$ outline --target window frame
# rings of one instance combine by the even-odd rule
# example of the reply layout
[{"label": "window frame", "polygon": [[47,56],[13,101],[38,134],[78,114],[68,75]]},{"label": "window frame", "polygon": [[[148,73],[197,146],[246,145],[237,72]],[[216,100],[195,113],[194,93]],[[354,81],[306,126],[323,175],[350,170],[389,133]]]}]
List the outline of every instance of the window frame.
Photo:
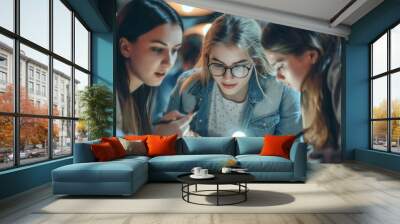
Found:
[{"label": "window frame", "polygon": [[[391,95],[392,87],[391,82],[392,76],[399,72],[400,72],[400,67],[391,69],[391,33],[392,29],[400,25],[400,20],[394,23],[383,32],[381,33],[374,39],[368,44],[369,50],[369,113],[369,149],[375,151],[384,152],[398,155],[400,152],[392,152],[392,134],[391,136],[392,129],[392,121],[400,121],[400,117],[392,117],[392,110],[391,106],[392,102]],[[386,77],[387,95],[387,102],[386,109],[387,111],[386,118],[373,118],[373,81],[382,77]],[[374,76],[373,71],[373,44],[386,34],[387,36],[387,53],[386,51],[387,58],[386,72],[381,73]],[[373,121],[387,121],[386,127],[387,125],[386,151],[380,150],[375,148],[373,143],[374,139],[373,132]]]},{"label": "window frame", "polygon": [[[71,59],[67,59],[53,51],[53,31],[53,14],[53,0],[47,0],[49,5],[49,45],[48,49],[20,35],[20,0],[13,0],[13,6],[14,14],[13,16],[14,30],[12,31],[0,26],[0,34],[13,40],[13,62],[11,71],[14,79],[14,99],[13,112],[4,112],[0,111],[0,116],[9,117],[13,118],[13,166],[0,168],[0,172],[17,168],[73,156],[75,139],[75,132],[76,122],[80,118],[75,116],[75,108],[72,106],[70,115],[60,116],[53,115],[53,75],[53,58],[71,67],[71,92],[72,94],[71,105],[75,105],[75,100],[76,94],[74,86],[75,80],[75,68],[88,76],[89,80],[88,86],[92,86],[92,59],[91,55],[92,45],[92,31],[80,16],[72,8],[66,0],[59,0],[71,13],[70,23],[71,21]],[[46,115],[21,113],[20,108],[20,58],[20,45],[22,44],[48,56],[48,78],[45,89],[45,94],[48,98],[48,111]],[[47,158],[36,162],[21,164],[20,157],[20,118],[43,118],[47,119],[48,125],[47,147],[48,153]],[[71,153],[67,155],[57,156],[52,155],[54,151],[53,142],[53,123],[58,120],[71,122]],[[75,18],[79,21],[88,32],[88,70],[75,63]],[[30,65],[27,65],[26,81],[33,81],[34,85],[39,82],[42,86],[41,71],[36,83],[36,69],[33,70],[33,79],[30,79],[30,75],[29,71]]]}]

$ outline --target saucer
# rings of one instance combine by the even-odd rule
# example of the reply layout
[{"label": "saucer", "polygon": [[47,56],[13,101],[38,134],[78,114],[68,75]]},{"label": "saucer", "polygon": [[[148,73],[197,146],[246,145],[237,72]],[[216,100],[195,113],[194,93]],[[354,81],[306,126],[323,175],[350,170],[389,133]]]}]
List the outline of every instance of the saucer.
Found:
[{"label": "saucer", "polygon": [[191,176],[190,174],[190,178],[197,179],[210,179],[215,177],[215,176],[211,174],[203,175],[196,175],[192,174]]}]

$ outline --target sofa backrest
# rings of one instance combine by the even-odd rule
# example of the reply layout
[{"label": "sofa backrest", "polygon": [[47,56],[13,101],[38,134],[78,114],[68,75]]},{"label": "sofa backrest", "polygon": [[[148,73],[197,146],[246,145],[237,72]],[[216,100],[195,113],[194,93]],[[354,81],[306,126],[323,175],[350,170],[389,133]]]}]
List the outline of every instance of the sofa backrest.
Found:
[{"label": "sofa backrest", "polygon": [[100,142],[99,138],[98,140],[88,141],[87,142],[75,143],[74,151],[73,156],[73,163],[77,163],[94,162],[96,161],[94,155],[91,150],[91,145],[94,144],[99,144]]},{"label": "sofa backrest", "polygon": [[184,137],[177,142],[177,154],[191,154],[189,155],[198,154],[220,154],[235,155],[235,143],[234,138],[230,137]]},{"label": "sofa backrest", "polygon": [[264,140],[264,138],[262,137],[237,137],[236,140],[237,144],[236,151],[236,155],[251,154],[258,154],[260,153],[263,146]]}]

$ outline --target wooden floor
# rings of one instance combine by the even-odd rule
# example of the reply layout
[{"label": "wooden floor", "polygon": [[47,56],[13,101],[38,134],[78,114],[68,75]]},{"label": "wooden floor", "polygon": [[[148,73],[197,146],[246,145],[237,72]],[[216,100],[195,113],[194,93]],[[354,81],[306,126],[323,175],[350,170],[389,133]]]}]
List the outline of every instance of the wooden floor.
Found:
[{"label": "wooden floor", "polygon": [[[222,223],[235,224],[241,223],[252,224],[266,223],[270,224],[279,223],[302,223],[306,224],[321,223],[359,223],[400,224],[400,174],[391,172],[357,163],[345,163],[343,164],[311,164],[307,183],[316,183],[335,193],[346,201],[361,201],[367,204],[361,213],[353,214],[247,214],[143,214],[37,214],[32,212],[37,208],[54,200],[49,185],[43,186],[0,202],[0,223],[10,224],[15,223],[40,224],[61,223],[79,223],[90,224],[94,223],[115,224],[159,224],[218,224]],[[321,200],[314,203],[323,203]]]}]

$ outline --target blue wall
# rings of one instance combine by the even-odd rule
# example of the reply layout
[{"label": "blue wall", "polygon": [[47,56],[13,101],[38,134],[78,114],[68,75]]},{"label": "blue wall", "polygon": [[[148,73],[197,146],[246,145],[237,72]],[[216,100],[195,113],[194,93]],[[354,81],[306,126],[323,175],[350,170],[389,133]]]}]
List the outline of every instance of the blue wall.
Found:
[{"label": "blue wall", "polygon": [[72,157],[57,160],[49,161],[42,163],[26,166],[10,170],[0,172],[0,199],[22,192],[38,186],[42,185],[51,181],[51,171],[56,168],[60,166],[66,165],[72,163]]},{"label": "blue wall", "polygon": [[346,99],[345,126],[346,131],[345,142],[345,159],[353,159],[375,165],[394,170],[399,170],[399,165],[395,165],[400,163],[399,156],[393,155],[389,159],[387,153],[383,153],[369,150],[369,79],[369,49],[368,44],[392,25],[400,21],[400,0],[386,0],[364,17],[352,26],[352,31],[346,47]]},{"label": "blue wall", "polygon": [[94,33],[92,36],[92,47],[93,45],[92,54],[92,59],[93,67],[92,65],[93,77],[93,83],[100,83],[104,84],[113,89],[113,33],[111,32],[109,33]]},{"label": "blue wall", "polygon": [[[92,68],[93,74],[92,78],[93,84],[98,83],[104,84],[109,87],[110,90],[114,91],[113,84],[113,32],[107,33],[94,33],[92,36],[92,61],[93,65]],[[113,134],[113,127],[109,128],[108,133]]]}]

